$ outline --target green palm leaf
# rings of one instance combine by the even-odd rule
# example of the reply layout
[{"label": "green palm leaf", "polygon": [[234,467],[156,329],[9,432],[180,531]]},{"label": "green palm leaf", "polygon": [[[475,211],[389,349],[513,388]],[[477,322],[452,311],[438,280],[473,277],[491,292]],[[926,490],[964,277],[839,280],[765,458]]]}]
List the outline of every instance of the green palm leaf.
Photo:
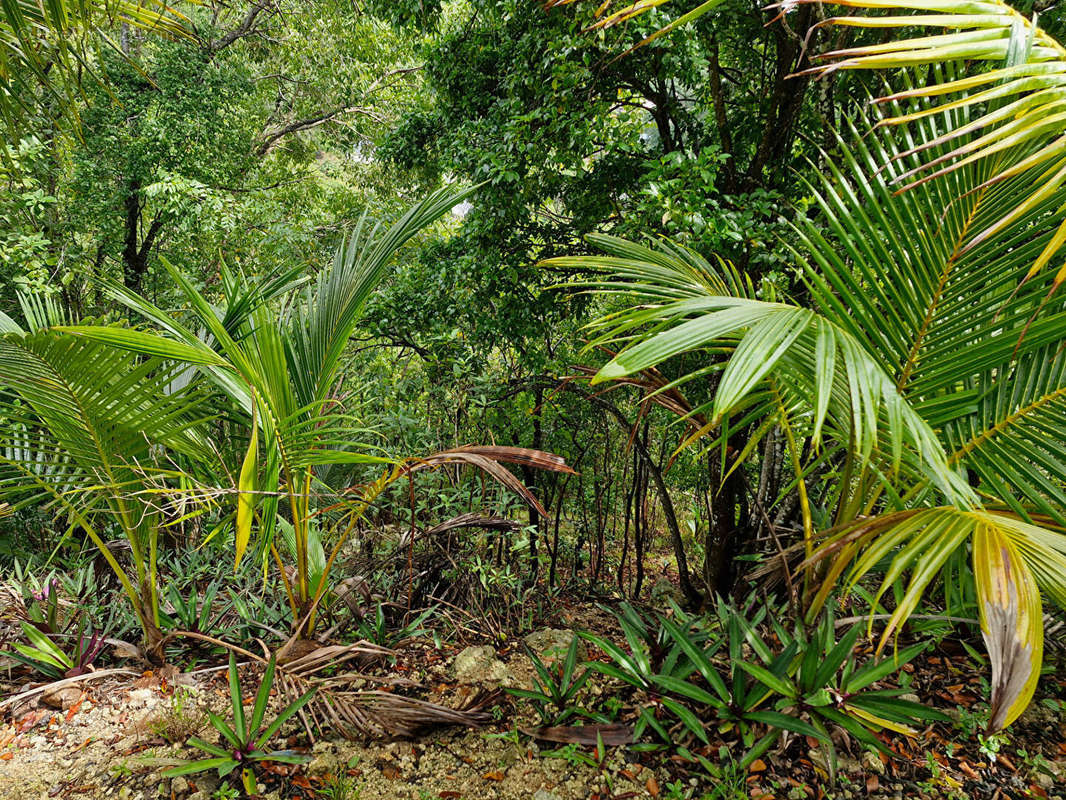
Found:
[{"label": "green palm leaf", "polygon": [[[176,458],[188,466],[209,462],[213,451],[203,433],[201,397],[190,391],[176,389],[174,381],[183,368],[158,358],[142,358],[99,341],[68,335],[43,326],[43,316],[27,313],[30,333],[13,329],[0,336],[0,418],[5,422],[5,442],[0,454],[0,495],[19,506],[46,502],[62,511],[93,540],[124,586],[153,646],[151,631],[158,635],[158,606],[154,578],[158,533],[168,520],[168,497],[186,497],[179,487],[187,487],[195,479],[170,461]],[[109,527],[116,525],[130,544],[137,576],[131,580],[104,543]]]},{"label": "green palm leaf", "polygon": [[[1066,593],[1066,538],[1057,530],[1066,520],[1066,441],[1062,425],[1066,384],[1063,338],[1066,303],[1049,295],[1058,283],[1054,275],[1038,274],[1019,290],[1034,260],[1056,237],[1065,211],[1047,197],[974,246],[970,232],[1000,220],[1030,188],[1023,174],[990,183],[991,162],[976,159],[899,193],[895,183],[924,158],[946,152],[951,143],[923,146],[966,124],[972,109],[959,106],[942,113],[917,115],[910,129],[886,127],[840,139],[840,158],[826,159],[831,173],[810,187],[819,209],[818,224],[800,220],[795,250],[814,308],[759,298],[725,265],[714,266],[674,246],[651,248],[601,237],[591,239],[610,255],[553,260],[552,266],[579,269],[595,276],[574,285],[628,304],[594,322],[594,344],[622,348],[597,374],[596,380],[619,379],[691,351],[706,353],[706,363],[657,388],[659,392],[718,372],[717,390],[710,400],[683,413],[706,420],[698,435],[731,422],[750,437],[742,455],[771,427],[781,427],[794,456],[803,437],[823,448],[821,457],[836,479],[822,490],[823,503],[835,498],[837,524],[805,566],[827,559],[823,582],[809,609],[815,614],[841,580],[848,588],[887,563],[875,601],[901,580],[904,588],[885,631],[882,646],[909,617],[935,578],[965,548],[972,547],[983,631],[993,663],[993,723],[999,727],[1015,719],[1032,696],[1042,651],[1040,592],[1061,605]],[[794,457],[796,475],[811,472]],[[806,483],[796,480],[802,503]]]},{"label": "green palm leaf", "polygon": [[[1035,210],[1056,198],[1066,181],[1066,48],[1036,22],[1000,0],[841,0],[832,4],[860,11],[828,18],[819,24],[879,32],[877,43],[840,49],[817,56],[828,62],[808,72],[821,73],[837,70],[902,70],[906,82],[911,69],[929,67],[930,77],[879,99],[883,104],[924,98],[936,101],[918,108],[902,110],[881,121],[885,126],[907,126],[942,112],[967,111],[966,118],[931,137],[922,137],[897,157],[920,156],[905,170],[895,172],[893,187],[907,189],[978,163],[985,172],[977,192],[1020,178],[1026,190],[1003,192],[996,214],[972,221],[958,247],[963,255],[1032,216]],[[1066,220],[1060,220],[1058,228],[1033,253],[1022,280],[1028,280],[1045,270],[1066,241]],[[610,12],[609,2],[597,9],[597,20],[590,28],[609,27],[664,5],[670,0],[641,0]],[[637,44],[636,48],[715,9],[719,2],[700,3],[661,30]],[[783,17],[800,4],[822,0],[786,0],[771,6]],[[1054,273],[1052,291],[1066,280],[1066,264]],[[965,65],[965,75],[943,66]],[[547,6],[563,5],[571,0],[552,0]],[[897,34],[887,42],[884,31]]]},{"label": "green palm leaf", "polygon": [[173,8],[160,1],[106,0],[35,2],[31,0],[5,0],[0,6],[0,117],[11,130],[17,130],[24,118],[36,112],[73,116],[82,74],[93,74],[92,57],[87,44],[93,40],[104,46],[118,48],[107,36],[107,29],[117,24],[140,28],[159,36],[192,38],[193,34],[185,17]]}]

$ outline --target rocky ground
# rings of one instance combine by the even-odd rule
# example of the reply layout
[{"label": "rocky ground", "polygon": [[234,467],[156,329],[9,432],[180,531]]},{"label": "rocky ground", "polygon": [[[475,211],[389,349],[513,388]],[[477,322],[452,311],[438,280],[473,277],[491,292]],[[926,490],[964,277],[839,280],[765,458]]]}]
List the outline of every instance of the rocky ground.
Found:
[{"label": "rocky ground", "polygon": [[[162,778],[161,770],[198,754],[177,744],[192,734],[210,735],[203,711],[209,707],[224,714],[228,700],[220,671],[213,674],[117,676],[40,696],[13,708],[12,721],[0,728],[0,799],[33,800],[40,798],[127,798],[131,800],[206,800],[217,793],[220,781],[212,771],[188,777]],[[484,731],[448,729],[433,731],[418,740],[359,744],[338,739],[318,741],[306,749],[312,760],[303,768],[276,766],[263,773],[262,794],[267,800],[328,795],[336,800],[455,798],[570,800],[601,797],[657,797],[668,775],[627,760],[624,751],[615,752],[602,769],[572,760],[542,757],[539,745],[515,734],[513,724],[502,723]],[[491,647],[469,647],[420,678],[432,678],[443,695],[468,687],[528,684],[532,669],[526,657],[515,654],[505,664]],[[534,634],[529,641],[543,653],[559,641],[559,631]]]},{"label": "rocky ground", "polygon": [[[974,734],[968,747],[958,729],[927,730],[921,740],[893,742],[899,758],[889,759],[841,746],[840,775],[835,783],[828,780],[828,760],[818,743],[797,738],[754,764],[749,775],[737,775],[718,787],[684,772],[676,762],[622,748],[612,749],[602,765],[587,764],[590,749],[567,756],[566,746],[536,741],[518,732],[536,727],[527,709],[498,706],[499,722],[482,730],[452,728],[433,730],[413,741],[354,743],[334,738],[310,744],[296,725],[282,731],[282,745],[307,753],[311,762],[301,767],[274,765],[260,772],[262,797],[272,800],[319,797],[334,800],[530,800],[618,800],[644,798],[676,800],[716,789],[731,791],[714,797],[765,799],[873,798],[896,800],[913,797],[1000,800],[1025,797],[1066,798],[1066,727],[1060,710],[1038,702],[1012,729],[1012,741],[997,750]],[[226,713],[228,701],[224,670],[186,674],[122,672],[9,704],[0,723],[0,800],[127,798],[131,800],[198,800],[226,796],[215,773],[163,779],[161,770],[198,754],[182,744],[194,733],[213,739],[204,709]],[[519,648],[468,647],[458,652],[441,653],[425,642],[407,648],[394,671],[426,688],[428,699],[451,706],[481,687],[529,686],[533,667]],[[548,629],[529,636],[525,643],[549,661],[569,643],[570,632]],[[963,722],[968,694],[952,685],[948,694]],[[255,672],[246,674],[245,691],[254,694]],[[593,694],[613,691],[595,680],[589,687]],[[930,686],[922,686],[923,696],[936,692],[931,671]]]}]

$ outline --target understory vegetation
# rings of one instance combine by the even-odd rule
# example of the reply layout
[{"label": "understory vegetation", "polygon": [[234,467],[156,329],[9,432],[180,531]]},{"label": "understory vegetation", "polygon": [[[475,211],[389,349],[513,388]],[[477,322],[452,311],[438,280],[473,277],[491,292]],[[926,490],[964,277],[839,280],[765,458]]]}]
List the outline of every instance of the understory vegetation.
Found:
[{"label": "understory vegetation", "polygon": [[1066,577],[1066,35],[1056,3],[926,0],[636,2],[473,0],[347,4],[333,0],[156,4],[11,0],[0,20],[0,550],[0,795],[15,797],[597,798],[1066,797],[1063,660]]}]

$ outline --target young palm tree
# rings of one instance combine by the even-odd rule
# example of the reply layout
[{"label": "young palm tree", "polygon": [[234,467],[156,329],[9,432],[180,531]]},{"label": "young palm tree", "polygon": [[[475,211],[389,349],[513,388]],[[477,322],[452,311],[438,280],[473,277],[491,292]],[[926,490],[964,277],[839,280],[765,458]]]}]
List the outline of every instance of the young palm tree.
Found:
[{"label": "young palm tree", "polygon": [[[706,352],[707,366],[679,377],[674,387],[720,372],[714,398],[692,411],[708,420],[700,434],[751,431],[738,463],[775,427],[783,431],[798,481],[809,567],[819,564],[824,572],[808,597],[813,615],[842,578],[848,588],[888,558],[878,596],[909,575],[882,638],[882,646],[911,614],[932,580],[970,551],[983,631],[993,666],[992,726],[1001,728],[1020,715],[1034,692],[1042,657],[1042,593],[1066,607],[1066,398],[1066,301],[1048,295],[1058,278],[1038,272],[1019,290],[1035,259],[1057,236],[1065,211],[1049,196],[975,244],[970,235],[1005,217],[1031,189],[1024,174],[989,183],[992,161],[974,160],[900,194],[892,189],[900,176],[949,147],[938,139],[967,125],[964,107],[933,115],[913,114],[917,127],[902,136],[882,129],[841,141],[842,164],[826,159],[830,173],[812,187],[824,224],[800,223],[797,249],[810,306],[760,298],[727,264],[713,267],[698,255],[670,243],[647,247],[602,236],[591,240],[610,255],[554,259],[553,266],[599,271],[604,278],[582,284],[586,289],[619,295],[632,305],[592,323],[600,335],[593,344],[623,348],[596,375],[597,382],[632,375],[688,351]],[[828,467],[829,481],[813,482],[814,467]],[[816,535],[815,517],[830,520]]]},{"label": "young palm tree", "polygon": [[[185,297],[195,323],[207,332],[203,339],[178,319],[117,284],[107,285],[112,296],[156,325],[164,334],[115,327],[67,326],[63,330],[94,341],[197,366],[229,400],[229,411],[245,421],[250,434],[240,471],[235,522],[235,559],[240,562],[251,540],[254,519],[258,515],[260,536],[279,566],[292,608],[296,635],[307,633],[314,626],[316,605],[329,586],[329,571],[340,549],[371,503],[393,483],[418,471],[455,463],[478,467],[546,513],[529,492],[499,462],[525,464],[558,471],[570,471],[559,457],[535,451],[502,447],[462,448],[413,460],[395,459],[378,447],[354,439],[363,432],[348,411],[344,369],[344,354],[369,298],[403,244],[465,199],[473,191],[444,188],[426,197],[390,227],[374,225],[365,217],[338,251],[334,261],[309,282],[300,282],[291,274],[255,286],[226,273],[223,282],[225,306],[217,309],[174,267],[165,265]],[[383,469],[377,479],[359,487],[330,487],[323,478],[324,467],[348,464],[378,464]],[[274,537],[279,510],[288,516],[282,531],[291,546],[292,579],[285,568],[286,550],[275,546]],[[329,557],[322,550],[324,536],[317,528],[327,516],[333,521]]]},{"label": "young palm tree", "polygon": [[[146,657],[161,664],[163,636],[160,629],[156,568],[161,531],[203,508],[195,499],[192,474],[196,465],[210,465],[214,456],[204,431],[201,396],[195,391],[176,388],[177,367],[159,358],[144,359],[93,340],[65,335],[54,330],[62,316],[54,305],[41,299],[23,298],[26,328],[0,312],[0,416],[5,428],[5,442],[0,454],[0,494],[16,508],[41,503],[67,522],[68,528],[90,538],[116,574],[141,623]],[[108,543],[117,532],[128,543],[134,574],[129,575]]]}]

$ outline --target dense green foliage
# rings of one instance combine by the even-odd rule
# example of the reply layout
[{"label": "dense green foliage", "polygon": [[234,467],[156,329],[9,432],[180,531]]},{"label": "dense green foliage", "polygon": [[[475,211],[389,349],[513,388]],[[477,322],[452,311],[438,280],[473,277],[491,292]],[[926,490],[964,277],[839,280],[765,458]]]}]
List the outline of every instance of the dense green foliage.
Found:
[{"label": "dense green foliage", "polygon": [[[143,660],[192,662],[267,636],[286,692],[299,691],[314,722],[364,734],[413,733],[412,713],[465,722],[482,718],[387,693],[303,694],[333,659],[379,658],[431,625],[502,641],[532,626],[562,592],[620,600],[619,641],[586,633],[609,660],[579,666],[577,638],[558,663],[533,656],[534,686],[511,692],[532,705],[544,727],[615,721],[584,694],[594,672],[625,688],[643,744],[717,775],[709,747],[729,747],[740,771],[795,733],[834,747],[834,733],[883,750],[882,735],[942,717],[880,683],[927,648],[915,611],[950,619],[967,646],[983,637],[990,655],[989,727],[1013,723],[1033,698],[1043,661],[1045,611],[1066,605],[1066,362],[1060,249],[1066,237],[1060,89],[1066,54],[1055,34],[996,1],[975,20],[965,4],[901,3],[985,32],[873,43],[881,28],[938,23],[928,18],[829,20],[820,5],[800,0],[778,20],[749,0],[716,2],[660,37],[672,10],[508,1],[207,3],[166,10],[182,23],[165,37],[91,3],[24,38],[14,11],[0,18],[0,46],[30,54],[0,66],[0,109],[11,130],[0,173],[0,521],[23,626],[9,657],[49,677],[81,674],[100,656],[103,635],[139,638]],[[249,726],[241,717],[239,677],[231,664],[235,725],[211,721],[242,757],[200,741],[212,758],[172,774],[287,757],[260,751],[276,728],[256,739],[275,666],[273,657]],[[837,604],[881,625],[875,652],[857,655],[862,625],[836,626]],[[60,614],[49,568],[57,562],[73,576],[61,589],[92,612]],[[69,50],[59,42],[72,29],[107,46]],[[875,110],[867,97],[881,89],[881,67],[897,91]],[[899,636],[916,637],[892,657],[881,651]],[[754,585],[765,599],[731,606]],[[94,68],[83,76],[66,61],[76,56]],[[115,590],[129,605],[103,610]]]}]

